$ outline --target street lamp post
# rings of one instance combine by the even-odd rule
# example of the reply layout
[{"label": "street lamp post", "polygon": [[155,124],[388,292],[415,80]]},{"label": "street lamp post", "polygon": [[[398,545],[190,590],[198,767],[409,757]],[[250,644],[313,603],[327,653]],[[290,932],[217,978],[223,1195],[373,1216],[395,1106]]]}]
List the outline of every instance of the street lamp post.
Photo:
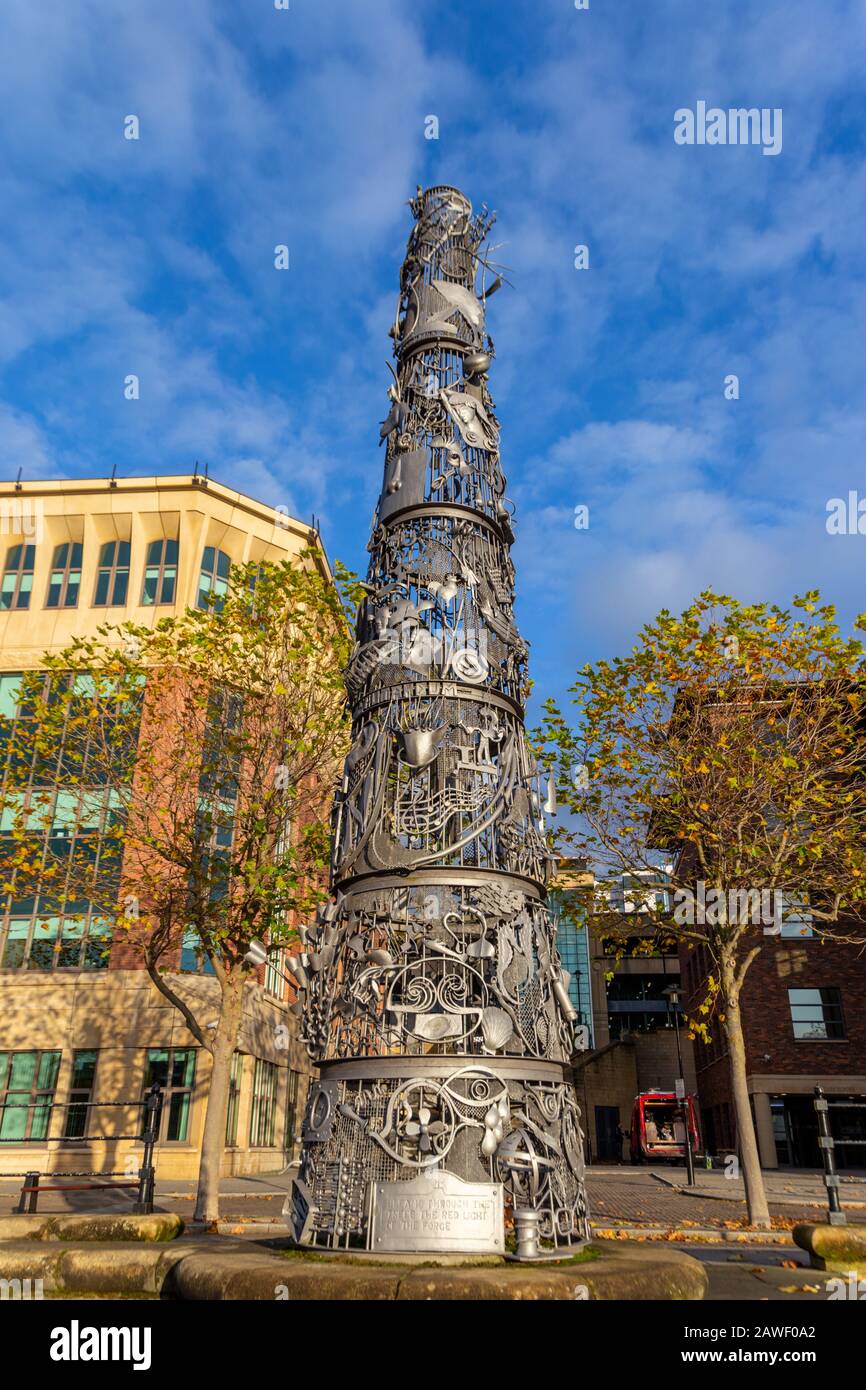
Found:
[{"label": "street lamp post", "polygon": [[672,985],[663,991],[674,1014],[675,1035],[678,1066],[678,1088],[683,1093],[679,1096],[684,1120],[686,1153],[687,1181],[688,1186],[695,1186],[695,1172],[692,1145],[690,1119],[681,1050],[679,1024],[679,1014],[680,992],[678,986]]}]

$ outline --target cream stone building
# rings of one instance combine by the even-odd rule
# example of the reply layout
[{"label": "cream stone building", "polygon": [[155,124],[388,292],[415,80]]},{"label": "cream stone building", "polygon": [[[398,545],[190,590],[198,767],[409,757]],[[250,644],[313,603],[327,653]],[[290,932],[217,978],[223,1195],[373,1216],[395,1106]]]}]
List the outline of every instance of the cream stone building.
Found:
[{"label": "cream stone building", "polygon": [[[28,1171],[137,1172],[142,1149],[138,1136],[142,1112],[135,1107],[87,1108],[93,1102],[139,1100],[154,1078],[165,1088],[156,1161],[157,1178],[196,1177],[211,1059],[188,1032],[178,1011],[157,991],[126,942],[109,943],[112,924],[88,916],[38,920],[33,903],[0,899],[0,1175]],[[232,563],[279,561],[312,546],[324,574],[331,575],[318,534],[308,526],[219,483],[196,476],[165,476],[139,479],[0,482],[0,741],[17,715],[16,678],[40,666],[42,652],[62,650],[75,636],[86,636],[107,621],[153,624],[225,585]],[[310,1074],[306,1055],[296,1040],[279,971],[269,967],[248,990],[229,1107],[224,1174],[281,1169],[291,1161]],[[217,986],[190,949],[182,949],[172,983],[206,1023],[216,1016]],[[87,1142],[95,1134],[114,1136],[109,1142]]]}]

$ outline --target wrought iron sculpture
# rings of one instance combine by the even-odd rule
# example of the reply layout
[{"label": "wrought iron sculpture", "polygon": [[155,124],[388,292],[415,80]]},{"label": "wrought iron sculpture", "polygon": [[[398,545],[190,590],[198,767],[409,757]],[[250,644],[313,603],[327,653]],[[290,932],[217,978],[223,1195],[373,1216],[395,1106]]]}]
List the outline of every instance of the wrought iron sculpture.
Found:
[{"label": "wrought iron sculpture", "polygon": [[[346,674],[354,736],[334,805],[332,881],[335,898],[301,934],[302,950],[287,961],[300,989],[296,1009],[303,1037],[321,1069],[304,1117],[302,1166],[285,1210],[298,1242],[328,1248],[373,1246],[377,1186],[445,1173],[466,1183],[501,1185],[506,1219],[532,1212],[542,1250],[571,1244],[587,1235],[580,1114],[565,1065],[573,1052],[575,1019],[544,898],[552,861],[544,835],[545,793],[523,729],[527,648],[515,624],[512,514],[500,461],[498,424],[487,382],[494,349],[484,324],[490,267],[485,244],[494,219],[451,187],[432,187],[410,201],[415,220],[404,260],[392,337],[397,366],[380,437],[387,450],[356,642]],[[403,1238],[408,1249],[417,1239],[410,1220]]]}]

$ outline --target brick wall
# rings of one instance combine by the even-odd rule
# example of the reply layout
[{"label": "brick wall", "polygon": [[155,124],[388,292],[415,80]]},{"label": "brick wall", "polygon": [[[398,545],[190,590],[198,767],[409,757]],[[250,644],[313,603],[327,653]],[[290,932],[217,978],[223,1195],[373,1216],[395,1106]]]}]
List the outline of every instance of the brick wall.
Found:
[{"label": "brick wall", "polygon": [[[673,1091],[679,1071],[674,1028],[659,1028],[652,1032],[635,1036],[638,1090],[642,1092],[652,1089]],[[696,1081],[693,1056],[693,1045],[689,1043],[681,1028],[680,1036],[684,1076],[688,1092],[695,1093]]]},{"label": "brick wall", "polygon": [[[866,1076],[866,958],[856,946],[803,937],[799,939],[767,939],[748,972],[741,999],[749,1076],[769,1075],[797,1077]],[[788,995],[788,988],[815,988],[834,987],[840,991],[846,1037],[841,1040],[799,1041],[794,1037]],[[694,1044],[699,1093],[703,1106],[714,1105],[731,1100],[726,1043],[722,1024],[711,1019],[709,1023],[712,1040],[709,1048],[699,1040]],[[698,952],[683,952],[684,981],[690,1010],[702,995],[699,983],[703,967]]]},{"label": "brick wall", "polygon": [[633,1102],[638,1090],[637,1079],[637,1051],[632,1040],[609,1043],[603,1048],[585,1055],[575,1064],[574,1075],[579,1104],[583,1115],[584,1132],[589,1142],[589,1155],[595,1161],[597,1157],[596,1107],[614,1107],[618,1112],[618,1122],[626,1131],[630,1127]]}]

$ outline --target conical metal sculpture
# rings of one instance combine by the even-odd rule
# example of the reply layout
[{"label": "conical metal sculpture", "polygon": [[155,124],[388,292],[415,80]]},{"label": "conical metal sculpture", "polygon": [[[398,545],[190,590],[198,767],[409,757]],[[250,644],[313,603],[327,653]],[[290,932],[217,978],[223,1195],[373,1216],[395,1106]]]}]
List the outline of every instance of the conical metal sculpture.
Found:
[{"label": "conical metal sculpture", "polygon": [[503,1250],[506,1225],[516,1224],[522,1253],[569,1245],[587,1236],[580,1113],[565,1064],[574,1050],[574,1017],[544,896],[552,862],[543,834],[543,795],[523,727],[527,649],[514,622],[513,534],[499,452],[499,428],[486,380],[494,349],[485,329],[485,302],[494,289],[484,249],[493,218],[451,187],[434,187],[416,195],[392,336],[397,364],[381,438],[386,447],[383,485],[369,545],[370,562],[347,684],[353,715],[353,742],[335,804],[332,880],[336,898],[302,934],[303,952],[288,962],[298,982],[302,1034],[322,1073],[311,1091],[304,1123],[301,1170],[285,1208],[291,1231],[301,1245],[378,1250]]}]

